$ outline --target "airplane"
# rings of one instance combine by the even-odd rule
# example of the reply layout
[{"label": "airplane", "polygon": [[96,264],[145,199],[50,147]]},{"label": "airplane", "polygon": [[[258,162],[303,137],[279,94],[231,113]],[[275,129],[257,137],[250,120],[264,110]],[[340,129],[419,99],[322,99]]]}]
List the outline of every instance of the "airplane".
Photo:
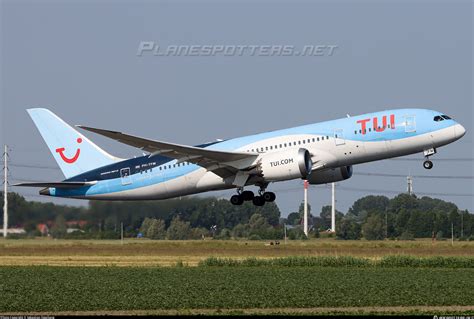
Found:
[{"label": "airplane", "polygon": [[[255,206],[261,206],[276,199],[275,193],[266,190],[271,183],[297,179],[307,180],[311,184],[324,184],[346,180],[352,176],[353,165],[423,152],[425,160],[423,167],[430,170],[433,166],[430,156],[436,154],[438,148],[453,142],[465,135],[465,128],[445,114],[427,109],[394,109],[334,120],[192,146],[178,144],[149,139],[115,131],[79,125],[77,127],[146,151],[143,156],[127,159],[118,158],[109,154],[49,110],[41,107],[27,110],[63,173],[65,177],[64,181],[21,183],[14,186],[41,187],[40,195],[93,200],[159,200],[218,190],[236,189],[236,194],[229,199],[232,204],[239,205],[251,200]],[[244,188],[248,186],[258,186],[258,194]]]}]

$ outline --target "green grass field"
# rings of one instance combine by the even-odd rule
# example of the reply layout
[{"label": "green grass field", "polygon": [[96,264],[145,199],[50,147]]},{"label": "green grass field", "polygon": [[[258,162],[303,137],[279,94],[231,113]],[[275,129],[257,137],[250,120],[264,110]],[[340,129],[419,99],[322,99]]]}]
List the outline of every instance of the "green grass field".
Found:
[{"label": "green grass field", "polygon": [[277,246],[261,241],[170,241],[126,240],[122,245],[119,241],[41,240],[0,240],[0,314],[241,314],[438,314],[474,314],[474,242],[432,242],[428,240],[406,241],[339,241],[331,239],[283,242]]},{"label": "green grass field", "polygon": [[171,310],[190,313],[194,310],[217,312],[225,310],[237,313],[257,309],[271,313],[290,313],[303,309],[327,309],[339,309],[348,312],[372,311],[408,307],[410,313],[432,313],[436,306],[452,313],[465,313],[474,311],[474,297],[472,293],[474,286],[474,269],[398,268],[279,267],[166,267],[162,268],[110,267],[0,267],[1,286],[0,311],[4,313],[31,312],[56,313],[78,311],[97,313],[115,311],[161,313]]}]

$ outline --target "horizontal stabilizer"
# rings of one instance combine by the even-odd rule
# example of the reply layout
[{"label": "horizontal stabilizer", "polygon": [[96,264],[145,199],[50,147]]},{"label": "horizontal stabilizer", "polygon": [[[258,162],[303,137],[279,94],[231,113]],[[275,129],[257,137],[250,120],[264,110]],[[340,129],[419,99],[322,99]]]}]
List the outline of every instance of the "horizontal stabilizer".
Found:
[{"label": "horizontal stabilizer", "polygon": [[43,187],[49,188],[47,187],[62,188],[75,188],[94,185],[97,182],[95,181],[91,182],[31,182],[14,184],[13,186],[30,187],[40,187],[45,188]]}]

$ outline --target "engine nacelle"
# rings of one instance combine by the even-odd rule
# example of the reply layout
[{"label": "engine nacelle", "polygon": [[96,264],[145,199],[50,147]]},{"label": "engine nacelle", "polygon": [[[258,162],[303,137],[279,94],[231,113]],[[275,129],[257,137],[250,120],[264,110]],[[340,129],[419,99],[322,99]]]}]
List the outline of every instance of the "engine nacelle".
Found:
[{"label": "engine nacelle", "polygon": [[353,172],[352,166],[343,166],[338,168],[330,169],[326,169],[313,171],[308,178],[308,182],[311,184],[323,184],[341,181],[347,179],[351,177]]},{"label": "engine nacelle", "polygon": [[259,170],[260,175],[267,181],[281,181],[299,178],[305,179],[311,171],[312,165],[311,155],[307,149],[300,148],[300,149],[287,150],[287,151],[271,153],[263,155],[260,161]]}]

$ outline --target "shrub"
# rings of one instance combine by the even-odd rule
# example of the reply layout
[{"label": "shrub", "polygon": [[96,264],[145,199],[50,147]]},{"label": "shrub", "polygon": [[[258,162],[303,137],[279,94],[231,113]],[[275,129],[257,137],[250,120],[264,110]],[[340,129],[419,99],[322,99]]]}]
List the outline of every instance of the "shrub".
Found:
[{"label": "shrub", "polygon": [[408,231],[405,231],[401,234],[400,239],[403,240],[414,240],[414,236],[413,233],[412,233]]},{"label": "shrub", "polygon": [[250,235],[248,239],[251,240],[262,240],[262,239],[259,235],[255,234],[251,234],[253,235]]}]

